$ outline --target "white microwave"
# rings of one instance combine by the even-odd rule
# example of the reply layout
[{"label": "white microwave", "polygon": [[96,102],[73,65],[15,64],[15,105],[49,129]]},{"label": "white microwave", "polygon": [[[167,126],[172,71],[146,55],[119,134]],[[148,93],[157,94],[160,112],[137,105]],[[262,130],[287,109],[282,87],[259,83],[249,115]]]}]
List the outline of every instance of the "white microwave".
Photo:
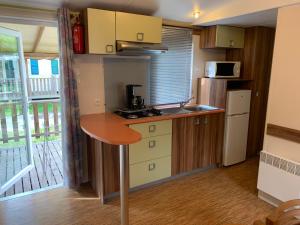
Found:
[{"label": "white microwave", "polygon": [[240,77],[240,72],[241,62],[237,61],[208,61],[207,63],[206,61],[205,71],[205,75],[206,77],[215,78],[236,78]]}]

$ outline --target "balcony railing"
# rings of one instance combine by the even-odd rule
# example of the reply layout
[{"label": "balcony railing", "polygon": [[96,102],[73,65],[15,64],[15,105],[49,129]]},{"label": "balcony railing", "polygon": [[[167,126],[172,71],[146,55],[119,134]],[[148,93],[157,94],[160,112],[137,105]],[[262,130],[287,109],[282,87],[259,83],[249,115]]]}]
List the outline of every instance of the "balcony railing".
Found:
[{"label": "balcony railing", "polygon": [[[60,99],[54,99],[50,100],[34,100],[29,103],[29,126],[31,130],[32,137],[37,138],[37,139],[45,135],[49,136],[57,136],[61,133],[60,106]],[[18,142],[22,139],[25,139],[25,126],[24,122],[23,111],[21,103],[15,103],[0,103],[0,143],[8,143],[9,141]]]},{"label": "balcony railing", "polygon": [[[55,98],[59,98],[60,94],[59,89],[60,91],[60,84],[59,77],[52,77],[50,78],[27,78],[27,85],[28,97],[30,100],[39,99]],[[0,100],[5,101],[7,101],[13,99],[17,99],[22,97],[22,89],[21,80],[19,79],[12,79],[9,78],[5,79],[0,79]]]}]

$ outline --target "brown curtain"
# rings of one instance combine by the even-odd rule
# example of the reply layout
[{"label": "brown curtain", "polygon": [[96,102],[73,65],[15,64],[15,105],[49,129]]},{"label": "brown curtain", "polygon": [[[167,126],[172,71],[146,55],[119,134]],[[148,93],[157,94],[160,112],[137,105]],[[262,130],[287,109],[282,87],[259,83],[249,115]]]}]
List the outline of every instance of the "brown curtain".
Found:
[{"label": "brown curtain", "polygon": [[61,8],[58,12],[59,40],[60,49],[61,77],[62,103],[62,138],[63,154],[64,176],[64,185],[73,188],[78,188],[81,182],[82,168],[82,155],[81,132],[79,121],[80,118],[76,78],[73,69],[73,56],[72,37],[70,15],[69,9]]}]

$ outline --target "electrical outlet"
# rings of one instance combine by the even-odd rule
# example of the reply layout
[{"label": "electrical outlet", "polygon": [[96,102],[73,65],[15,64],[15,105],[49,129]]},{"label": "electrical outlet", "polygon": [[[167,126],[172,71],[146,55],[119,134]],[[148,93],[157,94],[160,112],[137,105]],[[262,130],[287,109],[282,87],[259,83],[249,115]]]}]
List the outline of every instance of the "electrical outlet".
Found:
[{"label": "electrical outlet", "polygon": [[101,104],[101,103],[100,99],[95,99],[95,104],[98,108]]}]

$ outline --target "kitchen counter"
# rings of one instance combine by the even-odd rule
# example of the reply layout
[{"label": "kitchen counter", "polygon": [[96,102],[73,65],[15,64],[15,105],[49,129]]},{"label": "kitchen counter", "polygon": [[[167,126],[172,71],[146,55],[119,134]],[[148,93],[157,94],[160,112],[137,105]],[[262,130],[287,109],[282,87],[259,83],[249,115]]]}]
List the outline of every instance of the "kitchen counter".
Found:
[{"label": "kitchen counter", "polygon": [[181,118],[187,117],[191,117],[203,115],[221,113],[225,111],[222,109],[215,109],[217,110],[203,111],[197,111],[188,113],[178,114],[172,114],[164,115],[134,119],[125,119],[113,113],[104,113],[84,115],[80,117],[80,125],[83,131],[92,138],[105,143],[115,145],[126,145],[130,144],[135,143],[141,140],[141,136],[139,133],[128,127],[128,125],[133,124],[145,123],[165,120]]},{"label": "kitchen counter", "polygon": [[[142,135],[128,126],[131,124],[136,124],[153,122],[157,121],[168,120],[212,114],[224,113],[224,109],[215,109],[210,110],[192,111],[185,113],[166,114],[158,116],[140,118],[136,119],[126,119],[112,113],[105,113],[85,115],[80,117],[80,125],[83,131],[93,139],[94,139],[101,143],[100,150],[89,151],[92,156],[88,157],[92,159],[90,167],[95,169],[90,173],[92,174],[91,179],[93,188],[96,190],[102,202],[105,203],[105,196],[109,189],[113,189],[115,191],[120,191],[121,219],[121,225],[129,225],[129,207],[128,203],[129,181],[129,145],[138,142],[142,139]],[[171,165],[171,156],[169,156],[164,159],[168,159]],[[166,166],[166,162],[162,163],[160,165]],[[118,151],[114,150],[118,146]],[[179,135],[184,137],[186,135]],[[192,127],[191,130],[195,130]],[[116,153],[120,153],[117,156]],[[175,158],[177,156],[173,154]]]}]

